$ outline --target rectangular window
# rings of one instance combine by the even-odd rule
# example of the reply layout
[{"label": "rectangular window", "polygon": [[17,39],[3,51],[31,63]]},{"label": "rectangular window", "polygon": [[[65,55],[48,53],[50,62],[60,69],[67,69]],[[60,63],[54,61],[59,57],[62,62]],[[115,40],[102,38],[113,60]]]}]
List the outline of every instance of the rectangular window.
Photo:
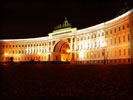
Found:
[{"label": "rectangular window", "polygon": [[123,36],[123,42],[125,42],[125,36]]},{"label": "rectangular window", "polygon": [[112,39],[110,39],[110,43],[112,46]]},{"label": "rectangular window", "polygon": [[119,44],[120,42],[120,36],[119,38]]},{"label": "rectangular window", "polygon": [[129,22],[127,25],[127,28],[129,28]]},{"label": "rectangular window", "polygon": [[117,56],[117,53],[115,49],[115,56]]},{"label": "rectangular window", "polygon": [[114,42],[116,45],[116,38],[114,38]]},{"label": "rectangular window", "polygon": [[128,42],[130,39],[130,35],[128,33]]},{"label": "rectangular window", "polygon": [[116,28],[115,27],[114,32],[116,32]]},{"label": "rectangular window", "polygon": [[108,31],[107,30],[106,35],[108,35]]},{"label": "rectangular window", "polygon": [[120,27],[118,29],[120,32]]},{"label": "rectangular window", "polygon": [[126,55],[126,49],[124,49],[124,55]]},{"label": "rectangular window", "polygon": [[119,56],[121,56],[121,50],[119,50]]},{"label": "rectangular window", "polygon": [[128,55],[130,55],[130,47],[128,50]]},{"label": "rectangular window", "polygon": [[112,30],[110,30],[110,34],[112,34]]},{"label": "rectangular window", "polygon": [[123,29],[124,31],[125,27],[123,24]]}]

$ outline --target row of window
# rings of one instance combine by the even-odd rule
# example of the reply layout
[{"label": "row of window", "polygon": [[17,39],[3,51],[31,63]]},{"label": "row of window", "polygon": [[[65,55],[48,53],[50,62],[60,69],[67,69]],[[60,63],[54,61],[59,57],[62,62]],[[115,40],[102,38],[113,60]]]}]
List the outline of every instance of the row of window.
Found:
[{"label": "row of window", "polygon": [[[27,44],[15,45],[0,45],[0,47],[4,47],[3,48],[5,47],[6,48],[10,47],[8,48],[14,47],[12,48],[17,47],[15,48],[20,47],[31,47],[35,46],[33,47],[38,46],[49,46],[47,45],[51,46],[52,44],[51,42],[47,42],[49,43],[45,43],[35,44]],[[53,41],[53,45],[55,44],[55,41]]]},{"label": "row of window", "polygon": [[[103,52],[94,53],[94,52],[89,53],[85,55],[85,53],[83,53],[77,54],[77,58],[81,59],[88,58],[97,58],[98,56],[98,58],[102,56],[111,57],[115,56],[114,57],[118,56],[122,56],[122,50],[121,49],[117,51],[116,50],[114,51],[107,52],[109,51],[105,52],[105,56],[103,53]],[[123,56],[126,56],[131,54],[131,53],[130,49],[123,49]]]},{"label": "row of window", "polygon": [[[34,54],[39,52],[40,53],[44,53],[48,52],[47,49],[38,49],[34,50],[36,49],[32,49],[30,50],[11,50],[10,52],[10,49],[7,53],[7,51],[4,53],[15,54]],[[51,50],[51,48],[49,48],[49,53]]]},{"label": "row of window", "polygon": [[[77,45],[77,50],[88,49],[96,47],[100,47],[100,42],[95,42],[97,41],[89,43],[88,44],[87,48],[85,48],[85,44],[81,44]],[[120,44],[121,43],[125,43],[126,41],[126,40],[125,36],[121,37],[118,37],[118,43],[116,38],[112,39],[109,40],[111,41],[106,40],[107,46],[110,41],[110,45],[111,45],[119,43]],[[127,41],[130,41],[130,37],[128,33]],[[113,41],[114,41],[114,42],[113,43]]]},{"label": "row of window", "polygon": [[106,35],[108,35],[108,33],[112,34],[113,32],[112,31],[113,29],[115,34],[117,31],[125,30],[125,27],[129,28],[130,27],[129,23],[125,25],[124,25],[120,27],[120,26],[117,28],[111,29],[110,31],[106,31]]},{"label": "row of window", "polygon": [[[118,31],[116,30],[121,31],[121,29],[125,30],[125,25],[123,25],[122,28],[120,27],[117,28],[119,29],[115,28],[114,29],[114,33],[116,33]],[[89,36],[88,37],[88,39],[92,39],[98,37],[100,37],[100,35],[100,34],[99,33],[97,37],[96,34],[93,35]],[[86,40],[87,38],[87,37],[79,37],[81,38],[77,38],[77,41],[82,40]],[[107,36],[109,32],[111,35],[113,33],[112,30],[112,28],[110,31],[106,31],[106,34]],[[128,29],[130,27],[129,23],[126,25]],[[105,35],[104,32],[101,34],[101,36],[104,36]]]}]

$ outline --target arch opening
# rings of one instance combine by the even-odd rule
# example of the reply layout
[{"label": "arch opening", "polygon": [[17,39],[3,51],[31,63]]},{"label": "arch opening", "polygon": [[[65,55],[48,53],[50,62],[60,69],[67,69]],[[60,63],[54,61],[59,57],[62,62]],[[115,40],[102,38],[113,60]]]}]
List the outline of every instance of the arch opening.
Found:
[{"label": "arch opening", "polygon": [[70,47],[68,43],[64,41],[59,41],[55,46],[53,52],[53,60],[56,61],[61,61],[65,62],[70,61],[71,58],[70,53]]}]

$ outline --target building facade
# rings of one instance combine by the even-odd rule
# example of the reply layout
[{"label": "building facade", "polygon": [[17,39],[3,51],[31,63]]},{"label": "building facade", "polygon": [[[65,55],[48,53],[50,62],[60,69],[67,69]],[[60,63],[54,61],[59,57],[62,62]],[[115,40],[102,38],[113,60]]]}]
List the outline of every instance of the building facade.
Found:
[{"label": "building facade", "polygon": [[21,39],[10,39],[0,40],[0,62],[6,62],[10,61],[11,56],[12,57],[14,62],[21,62],[34,60],[35,61],[70,61],[71,63],[78,64],[104,64],[102,63],[110,64],[131,63],[133,63],[133,9],[131,9],[131,10],[113,19],[94,26],[89,27],[84,29],[77,30],[77,28],[71,28],[71,27],[66,18],[63,25],[58,25],[55,30],[51,33],[48,34],[48,36],[35,38]]}]

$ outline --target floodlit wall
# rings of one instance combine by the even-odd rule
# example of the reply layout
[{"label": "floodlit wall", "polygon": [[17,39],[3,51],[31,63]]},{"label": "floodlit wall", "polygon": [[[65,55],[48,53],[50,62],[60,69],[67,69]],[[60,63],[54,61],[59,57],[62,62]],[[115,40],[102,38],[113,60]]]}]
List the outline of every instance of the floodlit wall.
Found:
[{"label": "floodlit wall", "polygon": [[[24,39],[16,39],[0,40],[0,62],[5,62],[10,61],[10,58],[13,57],[15,62],[28,61],[34,60],[35,61],[55,61],[56,57],[55,56],[59,55],[63,57],[71,58],[74,62],[74,63],[81,64],[88,64],[103,63],[104,61],[109,64],[129,63],[133,62],[133,13],[133,9],[131,9],[131,10],[113,19],[97,25],[90,27],[84,29],[78,30],[75,28],[66,28],[55,31],[51,33],[49,33],[49,36],[45,37],[34,38]],[[70,52],[69,56],[65,54],[61,54],[58,52],[54,51],[55,48],[60,50],[61,46],[61,41],[63,43],[67,43],[70,47]],[[60,41],[60,46],[56,48],[56,46]],[[58,60],[65,59],[67,58],[59,58],[58,59]]]}]

